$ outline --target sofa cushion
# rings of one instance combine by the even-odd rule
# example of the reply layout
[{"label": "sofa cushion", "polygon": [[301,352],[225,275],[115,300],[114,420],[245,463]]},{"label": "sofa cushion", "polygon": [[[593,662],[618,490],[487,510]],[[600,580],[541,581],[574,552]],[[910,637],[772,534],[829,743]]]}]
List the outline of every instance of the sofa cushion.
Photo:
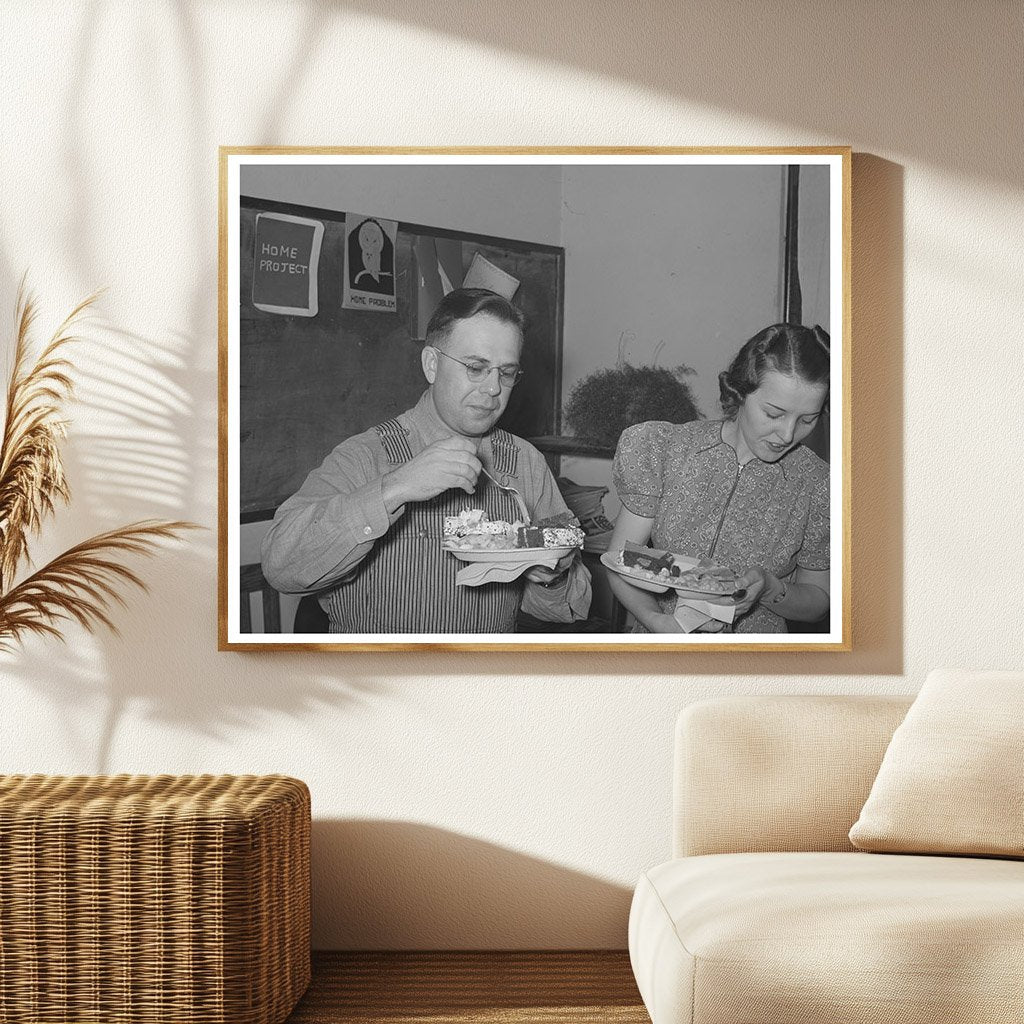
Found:
[{"label": "sofa cushion", "polygon": [[1024,746],[1024,672],[970,672],[943,670],[931,672],[902,724],[895,731],[860,817],[850,831],[851,842],[860,849],[883,852],[936,853],[1024,857]]},{"label": "sofa cushion", "polygon": [[652,1024],[903,1024],[942,1021],[976,1024],[1024,1020],[1024,862],[918,856],[868,856],[855,853],[757,853],[699,856],[673,860],[646,873],[636,889],[630,917],[629,955]]},{"label": "sofa cushion", "polygon": [[876,696],[796,695],[724,696],[688,705],[678,716],[676,731],[674,805],[675,809],[673,856],[692,856],[716,853],[786,851],[853,852],[848,834],[868,795],[893,732],[906,716],[911,699]]}]

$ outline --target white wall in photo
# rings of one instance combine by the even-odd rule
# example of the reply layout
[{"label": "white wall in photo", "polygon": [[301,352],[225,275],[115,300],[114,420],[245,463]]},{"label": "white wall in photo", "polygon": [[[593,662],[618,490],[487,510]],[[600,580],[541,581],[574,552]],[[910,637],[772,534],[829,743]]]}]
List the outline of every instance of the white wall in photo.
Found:
[{"label": "white wall in photo", "polygon": [[427,226],[556,245],[561,244],[561,168],[542,164],[528,167],[489,166],[485,168],[422,165],[414,167],[374,164],[367,166],[350,165],[343,170],[325,165],[245,165],[240,172],[240,194],[343,212],[360,207],[375,216]]},{"label": "white wall in photo", "polygon": [[[1019,142],[1021,22],[1018,6],[997,1],[756,5],[651,2],[634,18],[619,4],[525,0],[517,6],[353,0],[344,4],[106,3],[45,0],[0,8],[4,144],[0,159],[0,313],[11,325],[18,282],[26,268],[42,301],[44,331],[97,286],[108,289],[77,356],[80,384],[66,452],[74,499],[33,550],[39,559],[97,531],[148,516],[194,519],[209,528],[139,567],[151,588],[114,613],[122,638],[68,629],[67,645],[38,641],[3,659],[0,771],[288,772],[310,783],[314,812],[314,941],[319,948],[625,947],[629,897],[639,873],[669,855],[672,727],[679,708],[704,697],[750,692],[915,693],[930,667],[1019,668],[1024,659],[1018,600],[1024,557],[1020,531],[1023,367],[1017,351],[1024,306],[1019,276],[1024,172]],[[853,652],[846,654],[318,654],[218,654],[216,649],[217,357],[217,145],[235,145],[778,145],[851,143],[854,148]],[[521,215],[538,240],[561,219],[547,198]],[[577,304],[602,346],[637,318],[617,315],[604,329]],[[650,333],[652,339],[673,326],[669,313]]]}]

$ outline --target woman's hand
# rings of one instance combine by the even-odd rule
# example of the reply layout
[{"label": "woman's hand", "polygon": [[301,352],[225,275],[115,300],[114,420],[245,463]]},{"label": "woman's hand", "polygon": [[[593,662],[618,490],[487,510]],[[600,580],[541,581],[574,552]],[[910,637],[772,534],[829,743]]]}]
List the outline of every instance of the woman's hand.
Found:
[{"label": "woman's hand", "polygon": [[772,585],[780,583],[777,579],[761,567],[756,566],[748,568],[737,580],[736,585],[737,589],[746,589],[744,597],[735,601],[735,618],[738,618],[750,611],[766,594],[774,589]]},{"label": "woman's hand", "polygon": [[761,603],[777,614],[789,619],[799,621],[817,621],[829,611],[828,571],[814,572],[798,568],[794,576],[783,580],[760,567],[750,567],[737,581],[737,588],[747,587],[747,594],[735,603],[737,618],[746,613],[757,603]]}]

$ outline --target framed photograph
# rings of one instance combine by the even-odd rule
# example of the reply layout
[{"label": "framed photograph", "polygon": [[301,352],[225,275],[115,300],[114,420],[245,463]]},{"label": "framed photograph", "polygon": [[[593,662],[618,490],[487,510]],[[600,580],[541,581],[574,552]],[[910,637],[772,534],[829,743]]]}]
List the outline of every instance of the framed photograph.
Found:
[{"label": "framed photograph", "polygon": [[219,645],[221,650],[513,650],[850,651],[850,151],[847,147],[700,149],[221,149],[219,305]]}]

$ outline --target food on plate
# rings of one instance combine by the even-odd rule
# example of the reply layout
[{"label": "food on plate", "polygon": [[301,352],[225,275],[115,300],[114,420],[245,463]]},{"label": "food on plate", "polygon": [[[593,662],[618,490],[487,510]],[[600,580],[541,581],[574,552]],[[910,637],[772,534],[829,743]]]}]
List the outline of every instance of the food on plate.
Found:
[{"label": "food on plate", "polygon": [[636,549],[627,549],[621,552],[620,561],[625,567],[644,570],[658,575],[664,571],[671,575],[678,575],[679,569],[674,563],[674,559],[671,553],[657,554],[648,550]]},{"label": "food on plate", "polygon": [[518,521],[512,523],[490,519],[485,511],[480,509],[465,509],[456,516],[445,517],[443,524],[444,546],[457,550],[503,550],[572,547],[582,546],[585,534],[570,514],[560,514],[527,526]]},{"label": "food on plate", "polygon": [[[585,533],[579,524],[578,519],[569,512],[564,512],[539,520],[528,529],[538,529],[542,531],[543,547],[581,547],[585,537]],[[525,543],[517,546],[531,546]]]},{"label": "food on plate", "polygon": [[683,588],[704,593],[723,594],[728,594],[736,590],[736,578],[731,570],[723,570],[730,575],[722,576],[723,567],[715,567],[703,568],[698,567],[682,571],[673,583]]},{"label": "food on plate", "polygon": [[516,547],[521,548],[535,548],[544,546],[544,533],[543,529],[531,526],[518,526],[516,533]]},{"label": "food on plate", "polygon": [[711,594],[731,594],[736,588],[736,577],[734,571],[728,567],[708,564],[689,565],[690,558],[685,566],[677,563],[673,553],[653,551],[649,549],[627,549],[617,553],[616,561],[631,574],[644,579],[682,589]]},{"label": "food on plate", "polygon": [[543,528],[544,547],[567,547],[582,546],[585,534],[581,529],[573,527],[556,527],[552,528]]},{"label": "food on plate", "polygon": [[455,516],[446,516],[443,521],[443,533],[445,537],[503,533],[508,524],[495,521],[490,521],[485,511],[478,509],[465,509]]}]

